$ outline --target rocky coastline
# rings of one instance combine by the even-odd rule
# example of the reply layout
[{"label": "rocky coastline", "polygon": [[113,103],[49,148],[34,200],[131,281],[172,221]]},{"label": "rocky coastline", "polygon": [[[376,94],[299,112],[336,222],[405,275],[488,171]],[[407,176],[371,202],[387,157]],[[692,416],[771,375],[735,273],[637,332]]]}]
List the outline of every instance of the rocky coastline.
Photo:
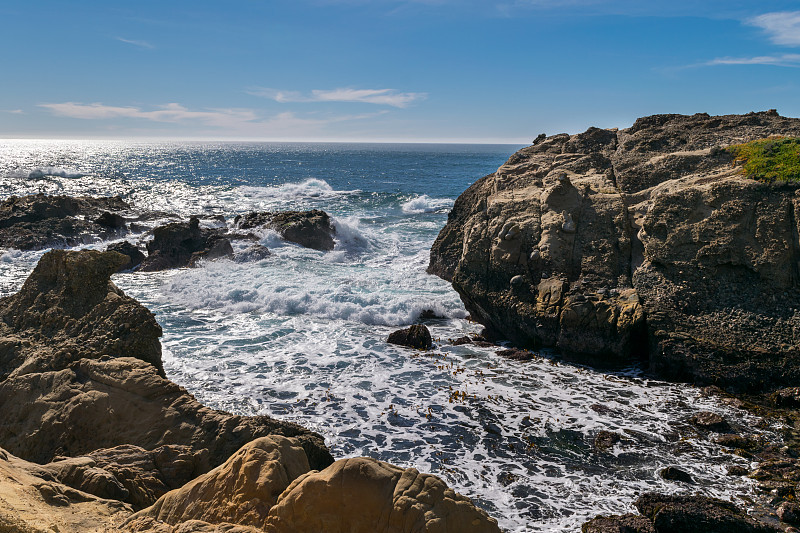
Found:
[{"label": "rocky coastline", "polygon": [[111,283],[110,278],[128,259],[117,252],[55,250],[45,253],[19,292],[0,301],[0,468],[0,531],[271,531],[499,531],[495,521],[436,477],[366,458],[333,460],[321,436],[297,425],[262,416],[244,417],[213,410],[201,405],[188,392],[164,377],[159,338],[161,330],[150,312]]}]

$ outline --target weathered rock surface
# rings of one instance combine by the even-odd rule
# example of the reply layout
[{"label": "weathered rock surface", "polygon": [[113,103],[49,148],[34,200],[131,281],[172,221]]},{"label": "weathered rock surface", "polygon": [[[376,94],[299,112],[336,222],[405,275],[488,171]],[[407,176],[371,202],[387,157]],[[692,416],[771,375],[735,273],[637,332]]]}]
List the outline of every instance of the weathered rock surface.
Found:
[{"label": "weathered rock surface", "polygon": [[321,251],[328,251],[333,250],[335,244],[334,240],[335,230],[327,213],[320,210],[312,210],[310,211],[259,212],[253,212],[235,217],[234,222],[239,229],[250,229],[258,227],[264,227],[274,230],[285,240],[299,244],[305,247]]},{"label": "weathered rock surface", "polygon": [[553,346],[571,357],[595,364],[617,364],[632,355],[648,356],[652,369],[666,378],[752,389],[798,383],[800,371],[800,198],[797,185],[767,185],[742,176],[723,147],[775,134],[800,136],[800,120],[781,117],[773,111],[743,115],[658,115],[637,120],[633,127],[620,131],[591,128],[582,134],[551,136],[517,152],[496,172],[477,181],[459,197],[431,251],[429,271],[453,282],[472,317],[497,335],[522,346]]},{"label": "weathered rock surface", "polygon": [[387,339],[388,343],[409,347],[422,350],[427,350],[431,348],[433,344],[430,332],[426,326],[421,324],[415,324],[407,328],[392,332]]},{"label": "weathered rock surface", "polygon": [[118,501],[100,498],[60,483],[38,465],[22,460],[0,449],[0,531],[11,533],[50,533],[54,531],[67,532],[111,531],[123,521],[131,512],[130,506]]},{"label": "weathered rock surface", "polygon": [[270,533],[321,531],[329,533],[406,533],[427,531],[452,532],[500,532],[496,522],[474,506],[470,500],[456,493],[437,477],[420,473],[413,468],[405,469],[369,458],[341,459],[321,472],[312,471],[294,480],[271,510],[264,529]]},{"label": "weathered rock surface", "polygon": [[781,530],[756,521],[732,503],[717,499],[701,496],[668,496],[650,493],[640,497],[635,504],[642,516],[628,515],[595,518],[582,526],[583,533],[744,533],[773,533]]},{"label": "weathered rock surface", "polygon": [[51,246],[73,246],[120,236],[126,232],[125,220],[119,213],[128,213],[131,207],[119,197],[84,197],[50,196],[40,194],[22,197],[12,197],[0,202],[0,247],[5,247],[28,250],[45,248]]},{"label": "weathered rock surface", "polygon": [[233,250],[229,240],[218,230],[199,227],[199,219],[193,216],[188,223],[180,222],[170,223],[153,230],[154,239],[147,243],[148,256],[140,264],[138,270],[143,272],[163,270],[191,266],[195,266],[200,259],[213,259],[233,256]]},{"label": "weathered rock surface", "polygon": [[320,436],[296,425],[262,417],[234,416],[204,407],[183,389],[163,377],[159,339],[161,331],[150,312],[111,283],[109,277],[125,259],[120,253],[91,251],[69,252],[59,250],[45,254],[18,294],[0,300],[0,419],[0,445],[22,458],[46,464],[58,455],[81,456],[98,449],[130,444],[149,450],[168,445],[188,446],[193,451],[205,450],[201,456],[193,459],[192,478],[221,463],[245,443],[257,437],[278,434],[297,437],[307,451],[312,466],[320,469],[333,461]]}]

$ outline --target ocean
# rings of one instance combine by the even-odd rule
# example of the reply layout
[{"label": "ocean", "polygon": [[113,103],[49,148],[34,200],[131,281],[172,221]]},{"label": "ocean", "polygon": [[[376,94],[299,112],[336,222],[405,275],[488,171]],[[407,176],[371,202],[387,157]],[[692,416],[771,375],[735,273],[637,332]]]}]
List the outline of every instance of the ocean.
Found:
[{"label": "ocean", "polygon": [[[753,432],[774,438],[775,428],[757,428],[754,419],[742,410],[722,404],[693,387],[654,380],[636,365],[614,372],[600,372],[561,361],[557,353],[542,351],[534,362],[514,362],[496,355],[497,347],[453,346],[448,340],[480,332],[447,282],[426,273],[430,246],[445,223],[455,198],[477,179],[499,167],[519,146],[501,145],[217,143],[173,143],[0,140],[0,200],[24,194],[120,195],[137,209],[164,211],[164,220],[149,222],[150,227],[172,220],[166,214],[206,216],[203,225],[232,226],[233,216],[251,211],[323,209],[333,217],[337,235],[335,250],[323,253],[284,242],[271,230],[258,235],[274,255],[253,263],[208,262],[196,268],[153,273],[120,273],[112,281],[155,313],[161,328],[166,375],[211,407],[245,415],[264,414],[302,424],[322,434],[335,457],[368,456],[437,475],[490,513],[505,531],[574,531],[595,515],[634,512],[632,502],[643,492],[702,493],[748,505],[755,493],[750,479],[725,475],[729,465],[751,466],[749,461],[718,446],[685,423],[699,410],[712,410]],[[0,250],[0,297],[17,291],[44,251]],[[437,345],[430,353],[410,350],[385,343],[391,331],[421,321],[429,327]],[[672,465],[691,473],[693,485],[662,480],[657,471]],[[601,430],[617,433],[622,439],[609,450],[598,450],[592,443]],[[143,231],[127,238],[141,244],[150,237]],[[421,313],[430,310],[439,318],[421,320]],[[87,243],[86,248],[104,249],[107,243]]]}]

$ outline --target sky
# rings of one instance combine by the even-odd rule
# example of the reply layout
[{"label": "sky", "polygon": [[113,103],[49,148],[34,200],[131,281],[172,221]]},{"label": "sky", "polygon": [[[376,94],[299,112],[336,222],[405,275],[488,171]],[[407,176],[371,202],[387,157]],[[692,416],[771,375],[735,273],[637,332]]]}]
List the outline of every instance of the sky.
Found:
[{"label": "sky", "polygon": [[1,0],[0,9],[0,138],[147,139],[306,141],[445,142],[529,143],[540,133],[580,132],[589,127],[629,127],[637,117],[661,113],[696,113],[725,114],[774,109],[785,116],[800,117],[800,5],[799,1],[517,0],[371,0],[65,1]]}]

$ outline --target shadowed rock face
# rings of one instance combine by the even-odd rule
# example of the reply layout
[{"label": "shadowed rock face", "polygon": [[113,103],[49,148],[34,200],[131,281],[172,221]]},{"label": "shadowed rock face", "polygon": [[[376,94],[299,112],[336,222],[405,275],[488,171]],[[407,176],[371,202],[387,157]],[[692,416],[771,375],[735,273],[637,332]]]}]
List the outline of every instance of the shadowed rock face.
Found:
[{"label": "shadowed rock face", "polygon": [[[194,477],[223,462],[246,442],[263,435],[278,434],[297,437],[315,469],[325,467],[333,461],[320,436],[299,426],[263,417],[236,416],[206,408],[180,387],[164,378],[159,340],[161,330],[150,312],[111,283],[109,277],[127,258],[114,252],[80,251],[52,251],[45,254],[18,294],[0,300],[0,446],[23,459],[44,463],[59,455],[80,456],[98,449],[128,444],[150,450],[167,445],[185,446],[182,452]],[[175,486],[162,469],[164,491]],[[149,505],[161,493],[154,493],[150,500],[137,503]],[[186,471],[177,477],[186,481]]]},{"label": "shadowed rock face", "polygon": [[76,246],[93,240],[115,237],[126,233],[125,220],[117,212],[128,212],[131,207],[119,197],[103,197],[99,198],[85,197],[49,196],[40,194],[22,197],[11,197],[0,203],[0,246],[27,250],[44,248],[50,246]]},{"label": "shadowed rock face", "polygon": [[800,307],[800,198],[795,185],[766,185],[741,176],[724,147],[775,134],[800,136],[800,120],[781,117],[774,112],[716,117],[705,115],[658,115],[637,120],[633,127],[621,131],[592,128],[581,134],[549,136],[515,154],[494,173],[479,180],[459,197],[431,251],[429,271],[452,282],[472,316],[495,334],[522,346],[555,346],[568,356],[595,364],[618,364],[632,355],[649,356],[652,369],[665,377],[751,389],[796,382],[800,375],[800,314],[794,311]]}]

